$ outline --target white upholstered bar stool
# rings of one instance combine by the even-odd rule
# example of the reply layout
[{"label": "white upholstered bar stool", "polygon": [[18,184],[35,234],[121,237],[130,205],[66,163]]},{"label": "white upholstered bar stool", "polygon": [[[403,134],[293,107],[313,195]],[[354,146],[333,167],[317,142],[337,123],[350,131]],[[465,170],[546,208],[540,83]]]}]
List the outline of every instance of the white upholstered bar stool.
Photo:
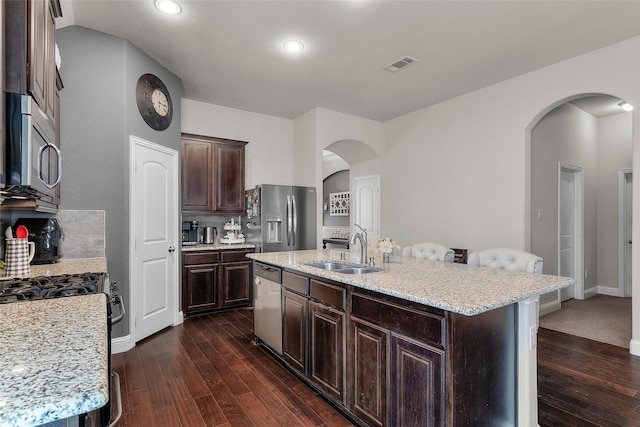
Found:
[{"label": "white upholstered bar stool", "polygon": [[540,274],[542,273],[543,265],[543,259],[537,255],[524,251],[507,248],[493,248],[472,253],[469,255],[467,265],[483,266],[511,270],[517,270]]},{"label": "white upholstered bar stool", "polygon": [[432,242],[424,242],[404,247],[402,250],[402,256],[407,257],[421,258],[431,260],[449,262],[454,262],[455,254],[451,248]]}]

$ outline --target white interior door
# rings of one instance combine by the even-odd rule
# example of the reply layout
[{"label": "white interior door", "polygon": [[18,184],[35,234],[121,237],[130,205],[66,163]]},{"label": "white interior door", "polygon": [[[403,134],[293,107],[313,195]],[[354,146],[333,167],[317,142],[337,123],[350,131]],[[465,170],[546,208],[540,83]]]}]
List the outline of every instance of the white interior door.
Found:
[{"label": "white interior door", "polygon": [[573,298],[582,298],[582,294],[577,292],[581,287],[582,256],[581,243],[583,234],[581,215],[582,209],[581,194],[582,172],[581,168],[570,167],[561,165],[559,173],[558,220],[558,275],[575,278],[578,286],[574,285],[561,290],[560,294],[561,302]]},{"label": "white interior door", "polygon": [[178,264],[179,248],[177,244],[178,226],[178,152],[131,135],[132,156],[131,189],[132,228],[130,232],[132,243],[131,286],[135,313],[132,317],[135,323],[131,329],[136,342],[174,323],[177,312],[178,288]]},{"label": "white interior door", "polygon": [[[356,223],[366,229],[369,239],[375,238],[376,239],[380,237],[380,175],[373,175],[371,176],[355,177],[353,180],[353,211],[352,223]],[[354,228],[353,232],[360,231]]]}]

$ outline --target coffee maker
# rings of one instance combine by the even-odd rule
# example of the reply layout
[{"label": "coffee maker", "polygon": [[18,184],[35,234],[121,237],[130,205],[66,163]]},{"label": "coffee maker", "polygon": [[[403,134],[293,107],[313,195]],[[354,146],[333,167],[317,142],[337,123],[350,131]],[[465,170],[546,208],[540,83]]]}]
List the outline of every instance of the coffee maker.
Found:
[{"label": "coffee maker", "polygon": [[62,229],[56,218],[18,218],[13,227],[14,231],[21,225],[25,226],[28,230],[28,240],[35,243],[35,254],[31,264],[47,264],[56,263],[61,257],[61,239],[64,238]]},{"label": "coffee maker", "polygon": [[197,244],[198,240],[198,221],[188,221],[182,222],[182,245],[193,245]]}]

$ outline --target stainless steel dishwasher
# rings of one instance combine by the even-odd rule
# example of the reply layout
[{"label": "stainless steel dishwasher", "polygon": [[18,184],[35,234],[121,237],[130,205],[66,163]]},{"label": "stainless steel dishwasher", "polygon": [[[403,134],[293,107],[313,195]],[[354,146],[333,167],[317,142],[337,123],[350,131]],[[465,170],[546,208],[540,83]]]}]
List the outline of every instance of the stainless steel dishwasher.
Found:
[{"label": "stainless steel dishwasher", "polygon": [[281,302],[281,287],[282,269],[254,261],[254,266],[253,270],[254,274],[254,304],[253,308],[254,312],[254,334],[256,338],[256,342],[265,344],[278,354],[282,354],[282,325]]}]

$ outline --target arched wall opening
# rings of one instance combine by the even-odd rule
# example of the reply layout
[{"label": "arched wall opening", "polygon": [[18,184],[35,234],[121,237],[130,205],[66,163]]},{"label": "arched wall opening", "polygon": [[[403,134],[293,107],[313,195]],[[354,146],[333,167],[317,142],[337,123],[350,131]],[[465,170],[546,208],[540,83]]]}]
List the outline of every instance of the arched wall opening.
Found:
[{"label": "arched wall opening", "polygon": [[[323,156],[322,169],[322,186],[319,192],[322,196],[322,200],[320,204],[322,212],[322,228],[323,244],[330,248],[345,248],[344,243],[325,243],[330,239],[348,239],[352,231],[352,218],[355,200],[352,196],[354,184],[353,178],[365,173],[369,175],[369,171],[358,166],[380,158],[377,152],[366,143],[351,139],[345,139],[330,143],[322,149]],[[373,215],[379,218],[379,211]],[[349,206],[346,210],[340,206]]]},{"label": "arched wall opening", "polygon": [[[529,250],[543,257],[545,274],[557,274],[574,277],[577,283],[575,290],[571,288],[540,296],[540,313],[544,314],[560,309],[562,300],[588,298],[597,294],[625,296],[625,290],[619,277],[621,256],[620,248],[620,207],[618,197],[619,175],[621,170],[631,171],[633,166],[633,113],[623,111],[618,104],[625,99],[614,95],[598,93],[584,93],[564,98],[552,104],[536,115],[526,130],[526,214],[528,218],[525,225],[527,246]],[[581,171],[579,183],[581,210],[570,210],[567,203],[566,182],[565,168]],[[579,235],[573,236],[565,230],[577,220],[580,225]]]}]

